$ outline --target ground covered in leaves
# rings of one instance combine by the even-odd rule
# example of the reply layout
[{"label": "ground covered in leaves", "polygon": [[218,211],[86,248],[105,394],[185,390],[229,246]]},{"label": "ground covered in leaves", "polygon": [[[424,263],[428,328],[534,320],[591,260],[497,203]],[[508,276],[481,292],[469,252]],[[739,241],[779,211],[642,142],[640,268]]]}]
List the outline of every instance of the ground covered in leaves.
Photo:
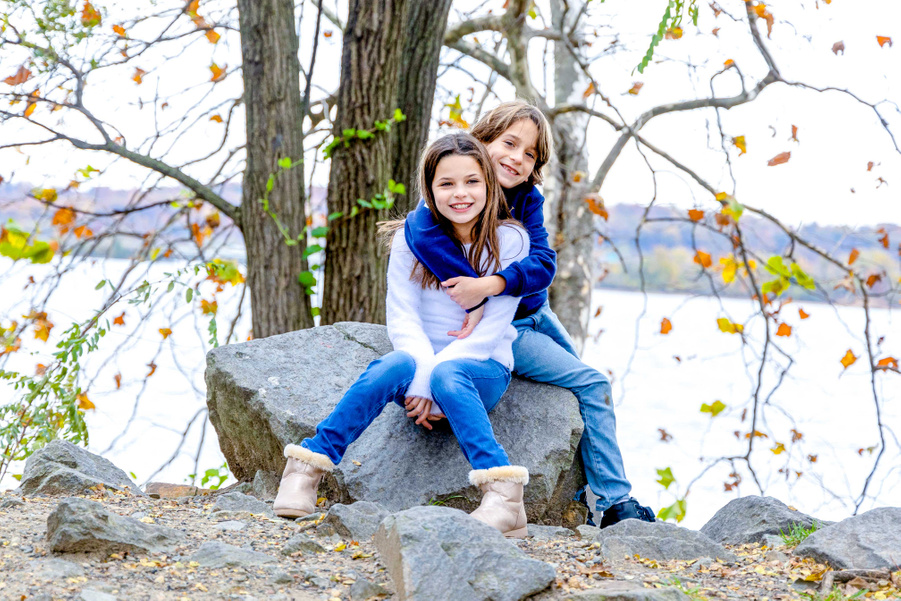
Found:
[{"label": "ground covered in leaves", "polygon": [[[174,499],[139,498],[101,491],[90,497],[116,513],[182,530],[188,535],[185,543],[171,554],[52,554],[46,542],[46,521],[59,499],[23,498],[9,492],[0,495],[0,598],[21,600],[88,599],[240,599],[351,600],[393,597],[394,586],[371,541],[347,541],[318,532],[315,521],[296,522],[251,515],[211,513],[213,501],[209,496]],[[531,557],[553,564],[558,574],[553,586],[533,598],[544,600],[563,599],[614,580],[632,581],[650,588],[677,587],[693,599],[754,599],[765,600],[818,599],[837,601],[848,598],[885,599],[901,598],[901,572],[889,574],[883,580],[862,579],[840,582],[826,594],[816,592],[824,578],[831,579],[828,566],[792,557],[788,547],[769,549],[758,544],[730,548],[740,559],[736,565],[708,559],[660,562],[644,558],[601,558],[597,543],[573,537],[553,540],[528,539],[515,543]],[[269,554],[277,561],[261,566],[204,568],[189,558],[205,541],[219,541]],[[281,553],[286,540],[303,531],[324,548],[324,552]]]}]

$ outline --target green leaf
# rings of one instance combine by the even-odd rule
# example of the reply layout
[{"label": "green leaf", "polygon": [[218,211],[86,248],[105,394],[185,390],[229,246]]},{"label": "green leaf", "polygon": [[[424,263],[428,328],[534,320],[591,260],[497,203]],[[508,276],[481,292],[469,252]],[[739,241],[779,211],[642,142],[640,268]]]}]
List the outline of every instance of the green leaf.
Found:
[{"label": "green leaf", "polygon": [[175,285],[175,281],[170,281],[170,282],[167,288],[167,292],[171,292],[174,289]]},{"label": "green leaf", "polygon": [[15,480],[20,481],[22,480],[23,476],[22,474],[12,474],[12,476]]},{"label": "green leaf", "polygon": [[660,484],[666,489],[672,484],[675,480],[670,467],[663,469],[658,469],[656,470],[660,479],[656,481]]},{"label": "green leaf", "polygon": [[715,417],[725,409],[726,405],[719,400],[717,400],[712,404],[705,404],[707,403],[701,405],[700,412],[705,413],[711,413],[711,418]]},{"label": "green leaf", "polygon": [[319,307],[312,307],[311,310],[311,315],[314,317],[319,316],[321,311]]},{"label": "green leaf", "polygon": [[765,267],[771,274],[787,278],[791,277],[791,273],[788,268],[784,265],[782,256],[774,255],[767,260]]},{"label": "green leaf", "polygon": [[793,262],[791,265],[792,274],[799,285],[809,290],[815,290],[815,285],[814,280],[807,274],[802,269],[798,264]]},{"label": "green leaf", "polygon": [[393,114],[393,118],[395,122],[401,122],[405,121],[406,117],[400,108],[396,108]]},{"label": "green leaf", "polygon": [[343,212],[334,212],[330,214],[329,214],[327,218],[328,221],[330,222],[343,216]]},{"label": "green leaf", "polygon": [[356,133],[357,135],[357,130],[352,128],[347,128],[342,131],[342,137],[346,139],[355,137]]},{"label": "green leaf", "polygon": [[361,199],[357,199],[357,204],[366,208],[373,208],[373,204],[371,202]]},{"label": "green leaf", "polygon": [[356,216],[360,212],[359,207],[355,206],[354,206],[351,211],[351,213],[349,217],[352,218]]},{"label": "green leaf", "polygon": [[311,232],[311,236],[317,238],[326,237],[329,230],[328,226],[320,226],[315,228]]},{"label": "green leaf", "polygon": [[401,195],[406,193],[406,189],[404,184],[398,183],[391,179],[390,179],[388,184],[388,188],[391,193],[395,194],[399,194]]},{"label": "green leaf", "polygon": [[359,130],[357,133],[357,138],[361,140],[364,140],[369,139],[374,137],[374,134],[372,132],[365,130]]},{"label": "green leaf", "polygon": [[783,292],[789,288],[790,284],[789,279],[782,277],[780,277],[764,283],[761,287],[761,289],[764,294],[771,293],[775,294],[776,296],[780,296]]},{"label": "green leaf", "polygon": [[374,198],[371,204],[372,207],[378,210],[382,210],[386,208],[388,204],[387,201]]},{"label": "green leaf", "polygon": [[106,284],[106,279],[102,280],[95,286],[95,290],[99,290],[100,289]]},{"label": "green leaf", "polygon": [[309,271],[305,271],[300,273],[298,277],[298,281],[303,287],[308,289],[316,285],[317,281],[314,275]]},{"label": "green leaf", "polygon": [[130,477],[134,480],[137,480],[137,477],[134,472],[129,472]]},{"label": "green leaf", "polygon": [[284,157],[280,159],[279,159],[277,164],[280,168],[284,169],[288,169],[292,167],[292,160],[288,157]]},{"label": "green leaf", "polygon": [[269,177],[266,184],[266,190],[267,192],[271,192],[274,186],[275,177],[273,173]]},{"label": "green leaf", "polygon": [[185,296],[186,302],[190,303],[192,301],[193,295],[193,289],[189,287],[186,289],[186,293]]},{"label": "green leaf", "polygon": [[684,518],[686,514],[686,506],[687,504],[685,499],[679,499],[672,505],[662,509],[658,512],[657,517],[664,521],[671,519],[675,519],[677,522],[681,522]]},{"label": "green leaf", "polygon": [[303,258],[306,259],[311,255],[320,251],[323,250],[323,247],[317,244],[306,247],[303,253]]}]

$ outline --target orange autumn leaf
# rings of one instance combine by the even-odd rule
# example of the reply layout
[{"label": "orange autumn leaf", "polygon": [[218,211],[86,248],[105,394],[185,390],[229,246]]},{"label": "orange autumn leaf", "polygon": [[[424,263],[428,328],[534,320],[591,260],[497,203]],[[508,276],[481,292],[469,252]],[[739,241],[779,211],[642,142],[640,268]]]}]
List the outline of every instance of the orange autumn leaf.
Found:
[{"label": "orange autumn leaf", "polygon": [[853,264],[857,259],[859,257],[860,253],[855,247],[854,249],[852,249],[849,256],[848,263],[849,266]]},{"label": "orange autumn leaf", "polygon": [[787,151],[778,154],[767,162],[767,166],[774,166],[786,163],[790,159],[791,155],[791,151]]},{"label": "orange autumn leaf", "polygon": [[671,27],[666,30],[665,35],[665,39],[680,39],[683,35],[683,29],[680,27]]},{"label": "orange autumn leaf", "polygon": [[791,129],[792,133],[791,138],[791,140],[797,142],[799,141],[797,136],[798,132],[798,127],[792,124]]},{"label": "orange autumn leaf", "polygon": [[199,4],[200,0],[192,0],[188,5],[186,9],[186,13],[191,17],[196,16],[199,9]]},{"label": "orange autumn leaf", "polygon": [[31,93],[26,101],[26,108],[23,114],[24,118],[29,118],[34,112],[37,106],[37,99],[40,98],[40,92],[36,90]]},{"label": "orange autumn leaf", "polygon": [[849,349],[841,360],[841,363],[846,370],[850,365],[856,362],[857,358],[850,349]]},{"label": "orange autumn leaf", "polygon": [[41,376],[45,374],[46,372],[47,366],[43,364],[38,363],[36,366],[35,371],[35,375],[37,376]]},{"label": "orange autumn leaf", "polygon": [[668,334],[672,329],[672,323],[668,318],[664,317],[661,322],[660,334],[664,335]]},{"label": "orange autumn leaf", "polygon": [[82,410],[91,410],[95,409],[95,405],[91,402],[85,393],[81,393],[77,395],[78,404],[78,408]]},{"label": "orange autumn leaf", "polygon": [[700,265],[705,268],[709,268],[712,264],[711,256],[707,253],[702,251],[696,251],[696,254],[693,260],[693,262]]},{"label": "orange autumn leaf", "polygon": [[587,99],[588,98],[596,91],[596,87],[594,83],[592,81],[583,93],[583,98]]},{"label": "orange autumn leaf", "polygon": [[632,95],[638,95],[639,91],[640,91],[644,84],[641,82],[634,82],[632,87],[628,90],[628,93]]},{"label": "orange autumn leaf", "polygon": [[884,47],[885,44],[888,44],[891,48],[893,44],[891,37],[885,36],[878,36],[877,34],[876,38],[878,43],[880,47]]},{"label": "orange autumn leaf", "polygon": [[157,367],[157,365],[152,361],[147,365],[150,369],[149,373],[144,377],[149,377],[153,375],[154,374]]},{"label": "orange autumn leaf", "polygon": [[871,288],[877,283],[882,280],[882,274],[874,274],[869,275],[866,281],[866,285]]},{"label": "orange autumn leaf", "polygon": [[126,32],[125,28],[121,25],[116,24],[118,25],[113,25],[112,29],[115,33],[121,37],[126,37]]},{"label": "orange autumn leaf", "polygon": [[163,339],[167,339],[172,333],[172,330],[169,328],[160,328],[159,331],[163,338]]},{"label": "orange autumn leaf", "polygon": [[209,120],[212,121],[219,123],[222,123],[223,121],[222,117],[218,114],[213,114],[215,115],[211,116]]},{"label": "orange autumn leaf", "polygon": [[740,136],[737,136],[732,139],[732,142],[740,151],[739,157],[747,152],[747,147],[745,138],[744,134]]},{"label": "orange autumn leaf", "polygon": [[603,308],[602,306],[598,306],[598,307],[594,315],[595,318],[599,317],[601,315]]},{"label": "orange autumn leaf", "polygon": [[215,44],[219,41],[221,35],[212,29],[208,29],[205,34],[210,43]]},{"label": "orange autumn leaf", "polygon": [[771,35],[774,22],[774,18],[772,14],[768,12],[766,4],[760,3],[753,7],[757,17],[764,19],[766,21],[767,27],[768,37],[772,36]]},{"label": "orange autumn leaf", "polygon": [[18,68],[18,69],[14,75],[6,77],[3,81],[8,85],[13,86],[24,83],[31,78],[32,72],[23,65]]},{"label": "orange autumn leaf", "polygon": [[331,30],[326,30],[323,32],[323,36],[327,39],[332,37],[333,33]]},{"label": "orange autumn leaf", "polygon": [[210,302],[202,298],[201,303],[202,314],[209,314],[214,315],[217,313],[218,307],[217,301],[214,300]]},{"label": "orange autumn leaf", "polygon": [[733,66],[734,66],[735,63],[733,59],[726,59],[728,60],[724,61],[724,67],[729,68]]},{"label": "orange autumn leaf", "polygon": [[143,81],[143,77],[147,72],[140,68],[136,68],[134,73],[131,79],[136,82],[139,86]]},{"label": "orange autumn leaf", "polygon": [[877,362],[877,367],[889,367],[895,369],[899,369],[899,363],[897,359],[893,357],[887,357]]},{"label": "orange autumn leaf", "polygon": [[125,311],[123,311],[120,315],[114,318],[113,323],[115,325],[125,326],[125,321],[124,319],[125,315]]},{"label": "orange autumn leaf", "polygon": [[77,238],[88,238],[93,236],[93,231],[86,226],[82,225],[83,226],[76,227],[73,231]]},{"label": "orange autumn leaf", "polygon": [[101,22],[101,14],[93,6],[89,1],[86,1],[82,10],[81,18],[81,22],[84,27],[91,27],[99,25]]},{"label": "orange autumn leaf", "polygon": [[803,309],[799,308],[799,315],[802,320],[806,319],[810,317],[810,314],[806,313]]},{"label": "orange autumn leaf", "polygon": [[116,387],[118,390],[121,386],[121,380],[122,378],[121,373],[117,373],[114,377],[115,385],[116,383]]},{"label": "orange autumn leaf", "polygon": [[215,63],[212,63],[209,68],[212,74],[211,79],[212,82],[218,82],[225,78],[227,71],[227,65],[220,67]]},{"label": "orange autumn leaf", "polygon": [[792,333],[792,327],[784,322],[779,325],[776,334],[777,336],[790,337]]},{"label": "orange autumn leaf", "polygon": [[[44,318],[40,320],[36,320],[34,324],[35,332],[34,330],[35,339],[39,339],[45,342],[48,340],[50,330],[54,327],[54,324]],[[42,315],[46,317],[46,313]]]},{"label": "orange autumn leaf", "polygon": [[607,221],[609,214],[602,204],[602,201],[599,202],[598,197],[591,196],[584,199],[588,206],[590,211],[595,214],[600,216]]},{"label": "orange autumn leaf", "polygon": [[691,220],[695,222],[700,221],[704,216],[704,211],[695,209],[688,210],[688,215]]},{"label": "orange autumn leaf", "polygon": [[877,239],[886,250],[889,246],[889,237],[887,231],[883,228],[879,228],[876,232],[883,235]]},{"label": "orange autumn leaf", "polygon": [[869,161],[867,164],[867,170],[868,172],[872,171],[872,170],[875,165],[876,164],[872,161]]}]

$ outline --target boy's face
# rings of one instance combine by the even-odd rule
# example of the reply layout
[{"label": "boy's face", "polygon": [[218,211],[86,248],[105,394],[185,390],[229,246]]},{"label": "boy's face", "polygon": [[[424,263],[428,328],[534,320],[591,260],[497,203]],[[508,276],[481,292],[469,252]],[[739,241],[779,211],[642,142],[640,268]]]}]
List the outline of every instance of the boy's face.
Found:
[{"label": "boy's face", "polygon": [[501,185],[505,189],[513,188],[528,180],[533,170],[537,156],[536,147],[538,139],[538,130],[535,124],[529,119],[522,119],[515,122],[495,139],[486,146]]}]

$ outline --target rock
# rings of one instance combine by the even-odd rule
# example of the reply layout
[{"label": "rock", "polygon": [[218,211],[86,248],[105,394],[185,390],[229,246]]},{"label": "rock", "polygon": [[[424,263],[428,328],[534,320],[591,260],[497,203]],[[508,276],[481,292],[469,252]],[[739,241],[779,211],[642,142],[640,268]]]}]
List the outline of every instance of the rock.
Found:
[{"label": "rock", "polygon": [[359,501],[350,505],[336,504],[331,507],[322,523],[332,526],[335,532],[341,536],[359,541],[371,539],[383,519],[389,515],[388,511],[376,503],[365,501]]},{"label": "rock", "polygon": [[[285,463],[283,448],[315,434],[315,426],[330,413],[343,394],[373,360],[392,350],[383,325],[341,323],[215,348],[207,355],[207,405],[228,465],[238,479],[250,479],[260,470],[282,473]],[[320,495],[334,502],[348,504],[360,500],[377,502],[392,512],[438,500],[469,511],[478,505],[482,494],[468,483],[469,465],[447,425],[430,432],[414,424],[399,406],[390,405],[349,449],[341,465],[320,484]],[[525,500],[530,521],[558,523],[574,491],[585,483],[574,459],[583,427],[574,395],[557,387],[515,379],[491,416],[497,438],[510,456],[530,470],[530,484],[526,487]]]},{"label": "rock", "polygon": [[253,495],[262,500],[267,500],[274,499],[277,494],[280,481],[280,475],[274,472],[261,470],[257,470],[252,483],[253,491]]},{"label": "rock", "polygon": [[25,495],[60,495],[81,494],[86,490],[99,485],[104,488],[141,494],[140,490],[127,474],[107,460],[67,441],[58,439],[52,441],[29,457],[26,462],[22,479],[18,491]]},{"label": "rock", "polygon": [[581,539],[588,540],[593,540],[597,537],[600,532],[600,528],[595,526],[590,526],[586,524],[582,524],[584,525],[576,526],[575,530]]},{"label": "rock", "polygon": [[80,601],[117,601],[118,598],[114,595],[93,589],[83,589],[77,599]]},{"label": "rock", "polygon": [[217,523],[214,527],[216,530],[225,531],[237,531],[241,530],[246,526],[245,522],[237,520],[228,520]]},{"label": "rock", "polygon": [[352,600],[357,601],[364,601],[374,597],[378,598],[390,595],[390,592],[383,587],[357,575],[356,581],[350,587],[349,593]]},{"label": "rock", "polygon": [[215,568],[234,567],[251,567],[271,563],[277,561],[275,557],[259,552],[216,541],[208,541],[203,543],[197,551],[189,557],[189,561],[195,561],[203,567]]},{"label": "rock", "polygon": [[686,601],[690,598],[681,591],[675,588],[646,588],[639,584],[620,581],[602,582],[598,588],[568,594],[562,597],[565,601]]},{"label": "rock", "polygon": [[315,521],[319,520],[323,515],[321,512],[314,512],[316,513],[309,514],[305,516],[299,517],[295,519],[295,523],[301,523]]},{"label": "rock", "polygon": [[773,535],[767,535],[763,536],[763,544],[770,548],[775,548],[785,546],[785,543],[781,536]]},{"label": "rock", "polygon": [[548,526],[544,525],[528,524],[528,535],[533,538],[540,540],[549,540],[571,538],[575,537],[576,533],[570,529],[557,526]]},{"label": "rock", "polygon": [[24,506],[25,504],[23,500],[14,496],[8,495],[0,499],[0,509],[6,509],[6,510],[19,508]]},{"label": "rock", "polygon": [[601,552],[606,558],[614,561],[629,558],[636,554],[642,557],[657,560],[689,560],[704,557],[712,557],[732,562],[737,560],[734,554],[701,533],[661,521],[650,523],[635,519],[627,519],[599,531],[595,540],[601,543]]},{"label": "rock", "polygon": [[779,535],[781,531],[788,533],[795,524],[809,529],[816,520],[810,516],[790,508],[774,497],[748,496],[732,500],[718,511],[699,531],[717,543],[734,545],[750,543],[765,543],[765,535]]},{"label": "rock", "polygon": [[256,515],[265,515],[274,517],[271,507],[264,502],[256,498],[246,494],[238,492],[230,492],[217,496],[214,506],[210,512],[214,514],[220,512],[244,512]]},{"label": "rock", "polygon": [[269,581],[273,584],[293,584],[294,580],[293,576],[283,570],[277,569],[270,573]]},{"label": "rock", "polygon": [[67,578],[74,578],[82,576],[84,572],[82,566],[73,562],[58,558],[45,558],[47,559],[34,560],[28,563],[26,570],[32,573],[39,578],[51,580],[56,580],[61,581]]},{"label": "rock", "polygon": [[281,550],[282,555],[290,555],[297,552],[308,553],[320,553],[327,550],[314,540],[304,534],[300,533],[293,536],[285,542]]},{"label": "rock", "polygon": [[546,588],[555,578],[555,569],[546,563],[528,558],[519,548],[509,542],[496,530],[471,518],[461,511],[445,507],[421,506],[390,515],[381,524],[374,538],[380,557],[392,578],[398,599],[416,601],[435,601],[446,600],[461,601],[491,599],[498,601],[517,601]]},{"label": "rock", "polygon": [[307,571],[304,575],[304,580],[309,582],[319,588],[327,588],[331,587],[332,583],[329,579],[319,575],[312,571]]},{"label": "rock", "polygon": [[189,485],[174,484],[159,482],[150,482],[145,487],[144,492],[153,498],[172,498],[191,497],[208,495],[212,492],[211,490]]},{"label": "rock", "polygon": [[78,498],[68,498],[61,501],[47,519],[47,537],[50,549],[58,553],[83,552],[95,552],[110,553],[123,551],[134,552],[165,552],[170,551],[184,540],[184,534],[177,530],[156,524],[150,524],[109,512],[100,503]]},{"label": "rock", "polygon": [[851,517],[821,530],[814,532],[795,548],[795,556],[810,557],[818,561],[827,563],[837,569],[867,569],[888,568],[895,571],[901,564],[901,508],[897,507],[886,507],[871,510],[863,514]]}]

